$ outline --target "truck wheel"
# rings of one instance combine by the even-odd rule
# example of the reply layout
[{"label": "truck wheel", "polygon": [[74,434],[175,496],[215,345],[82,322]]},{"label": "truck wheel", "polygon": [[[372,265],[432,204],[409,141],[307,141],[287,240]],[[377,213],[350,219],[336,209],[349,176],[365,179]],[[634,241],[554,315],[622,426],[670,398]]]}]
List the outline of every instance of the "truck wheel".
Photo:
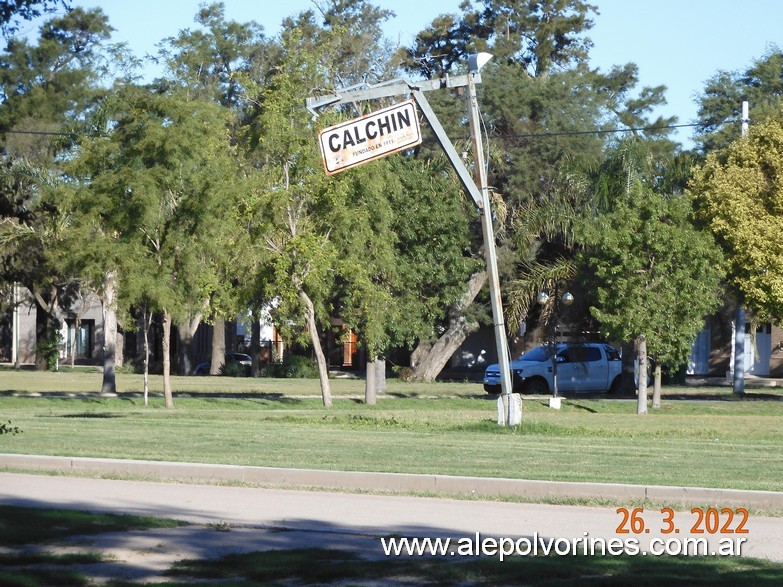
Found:
[{"label": "truck wheel", "polygon": [[538,395],[549,394],[549,389],[547,383],[542,379],[536,378],[529,381],[525,384],[524,391],[527,394]]},{"label": "truck wheel", "polygon": [[490,385],[484,384],[484,390],[489,394],[496,395],[501,393],[501,386],[499,385]]}]

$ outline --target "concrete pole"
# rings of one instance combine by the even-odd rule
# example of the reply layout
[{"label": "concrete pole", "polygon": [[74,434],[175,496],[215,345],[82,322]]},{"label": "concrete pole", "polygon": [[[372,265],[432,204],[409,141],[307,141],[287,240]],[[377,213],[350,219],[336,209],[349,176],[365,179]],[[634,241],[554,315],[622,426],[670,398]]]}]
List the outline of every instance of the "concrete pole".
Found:
[{"label": "concrete pole", "polygon": [[510,364],[501,297],[491,210],[482,141],[478,105],[473,72],[468,77],[469,120],[474,152],[475,173],[476,183],[481,193],[483,205],[481,211],[481,219],[487,268],[489,275],[490,296],[495,332],[497,354],[500,372],[502,397],[500,399],[506,409],[505,426],[520,419],[514,414],[515,405],[510,397],[513,391],[510,370]]},{"label": "concrete pole", "polygon": [[13,306],[12,328],[13,332],[12,343],[12,355],[11,359],[15,369],[20,369],[19,349],[20,333],[19,334],[20,324],[20,318],[19,307],[20,303],[19,286],[18,282],[13,282],[13,294],[12,298]]},{"label": "concrete pole", "polygon": [[[736,315],[735,313],[734,344],[733,385],[733,392],[736,394],[744,394],[745,390],[744,366],[745,340],[745,330],[746,314],[745,310],[742,306],[742,300],[738,296]],[[747,101],[742,101],[742,115],[741,126],[743,139],[747,138],[749,127],[749,105]]]},{"label": "concrete pole", "polygon": [[376,360],[367,359],[366,364],[365,391],[365,405],[376,405],[377,390],[376,385],[377,385],[376,376]]}]

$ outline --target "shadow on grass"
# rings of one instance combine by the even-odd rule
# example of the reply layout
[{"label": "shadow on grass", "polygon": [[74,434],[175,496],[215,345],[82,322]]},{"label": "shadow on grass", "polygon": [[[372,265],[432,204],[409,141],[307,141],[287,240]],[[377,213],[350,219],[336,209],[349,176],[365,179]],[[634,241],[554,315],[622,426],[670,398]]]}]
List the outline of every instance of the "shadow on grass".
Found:
[{"label": "shadow on grass", "polygon": [[58,415],[53,417],[63,418],[78,419],[109,419],[122,418],[126,417],[125,414],[101,412],[84,412],[80,413],[76,413]]},{"label": "shadow on grass", "polygon": [[[142,392],[119,392],[108,395],[102,395],[97,392],[64,392],[55,390],[34,392],[10,389],[8,390],[0,390],[0,397],[12,397],[30,399],[72,400],[77,399],[83,402],[103,403],[108,399],[117,399],[133,403],[145,397]],[[256,401],[265,401],[289,405],[297,405],[303,403],[302,399],[288,396],[282,393],[236,392],[205,392],[184,390],[174,392],[174,400],[180,398],[213,400],[230,399]],[[163,394],[159,392],[149,392],[149,398],[162,398]]]},{"label": "shadow on grass", "polygon": [[[508,556],[501,562],[498,557],[456,556],[453,547],[462,544],[464,539],[454,540],[450,552],[442,554],[384,556],[380,536],[357,534],[324,521],[304,519],[288,520],[288,528],[233,528],[227,523],[193,532],[194,526],[176,529],[183,524],[173,520],[134,515],[97,514],[78,510],[1,506],[0,511],[0,545],[13,548],[32,543],[71,543],[75,537],[83,544],[83,536],[111,532],[102,544],[118,547],[133,539],[124,533],[142,529],[151,533],[152,543],[163,542],[172,553],[187,552],[194,559],[176,561],[167,573],[170,582],[161,585],[233,585],[455,585],[461,584],[563,587],[569,585],[657,587],[672,585],[692,587],[751,585],[758,587],[777,587],[783,583],[783,566],[773,562],[737,557],[610,556],[597,554],[592,556]],[[93,558],[29,559],[23,552],[7,555],[0,576],[0,585],[79,586],[92,585],[90,562],[100,563],[100,548],[90,544]],[[111,580],[110,585],[140,585],[153,576],[143,563],[136,570],[127,564],[119,576],[135,578]],[[386,529],[396,536],[446,536],[450,533],[442,528],[409,526]],[[194,512],[173,506],[164,513],[185,516]],[[153,508],[146,508],[152,516],[165,514]]]},{"label": "shadow on grass", "polygon": [[441,585],[466,584],[543,586],[549,587],[579,585],[623,586],[628,585],[658,587],[663,585],[729,587],[752,584],[756,587],[779,586],[783,580],[783,570],[780,566],[760,560],[730,560],[714,558],[603,556],[515,556],[501,561],[494,557],[472,557],[460,560],[451,555],[415,557],[394,557],[381,560],[368,560],[350,552],[322,549],[290,549],[227,556],[214,560],[180,561],[168,573],[173,577],[185,577],[189,580],[243,581],[242,585],[295,584],[328,584],[363,583]]},{"label": "shadow on grass", "polygon": [[76,510],[13,506],[1,505],[0,510],[0,546],[15,546],[34,543],[44,543],[74,535],[97,534],[107,532],[155,528],[167,528],[180,526],[183,524],[175,520],[135,515],[100,514]]},{"label": "shadow on grass", "polygon": [[755,392],[750,392],[746,391],[744,394],[720,393],[684,393],[666,392],[661,398],[665,400],[694,401],[713,401],[734,402],[757,401],[783,401],[783,394],[777,393]]}]

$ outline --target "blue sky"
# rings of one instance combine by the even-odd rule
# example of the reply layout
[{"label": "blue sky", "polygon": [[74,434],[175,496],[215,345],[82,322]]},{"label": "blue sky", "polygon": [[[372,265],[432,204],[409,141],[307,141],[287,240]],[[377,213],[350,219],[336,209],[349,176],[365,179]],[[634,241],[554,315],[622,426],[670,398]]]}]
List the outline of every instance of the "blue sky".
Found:
[{"label": "blue sky", "polygon": [[[648,86],[666,85],[668,104],[659,114],[678,116],[680,124],[693,122],[696,115],[695,97],[703,90],[704,82],[720,70],[732,71],[746,68],[774,45],[783,46],[783,0],[745,0],[741,2],[725,0],[592,0],[600,12],[589,35],[594,43],[590,65],[606,71],[613,65],[634,62],[639,66],[641,83]],[[127,41],[137,54],[153,53],[159,40],[194,26],[193,18],[203,0],[73,0],[74,4],[86,7],[100,6],[108,15],[114,28],[116,41]],[[402,45],[410,44],[414,36],[439,14],[459,12],[460,0],[375,0],[374,4],[394,11],[397,15],[386,27],[387,36]],[[224,0],[228,18],[242,22],[253,20],[263,25],[268,35],[274,35],[284,17],[314,6],[311,0]],[[676,137],[688,146],[691,129],[682,129]]]}]

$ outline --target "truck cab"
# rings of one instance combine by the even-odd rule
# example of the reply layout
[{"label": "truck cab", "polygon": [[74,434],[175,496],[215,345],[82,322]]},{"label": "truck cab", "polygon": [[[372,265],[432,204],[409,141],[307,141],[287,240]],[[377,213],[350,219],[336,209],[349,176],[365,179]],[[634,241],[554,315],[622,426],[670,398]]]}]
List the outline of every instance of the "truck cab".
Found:
[{"label": "truck cab", "polygon": [[[555,345],[547,345],[534,348],[510,363],[514,392],[550,394],[554,387],[555,362],[557,362],[557,371],[558,391],[563,392],[612,392],[618,390],[622,368],[620,354],[614,347],[605,343],[562,343]],[[489,393],[501,393],[499,365],[494,364],[487,367],[483,381],[484,389]]]}]

